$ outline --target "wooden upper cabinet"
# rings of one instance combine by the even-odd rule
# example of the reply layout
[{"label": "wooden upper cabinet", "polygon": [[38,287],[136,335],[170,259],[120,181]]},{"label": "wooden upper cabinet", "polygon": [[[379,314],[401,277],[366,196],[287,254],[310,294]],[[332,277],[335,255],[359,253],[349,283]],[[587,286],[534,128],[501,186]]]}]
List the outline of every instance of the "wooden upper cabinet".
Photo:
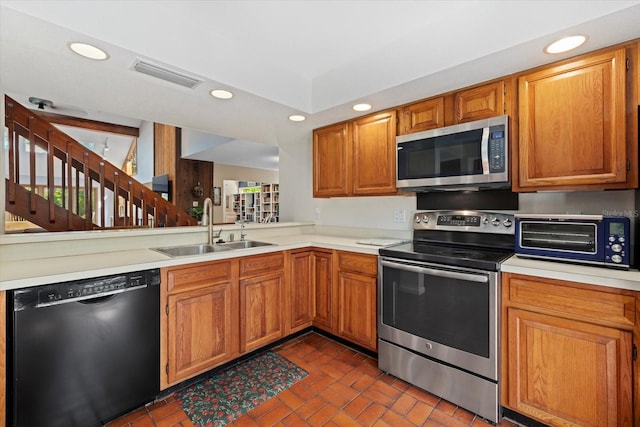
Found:
[{"label": "wooden upper cabinet", "polygon": [[454,109],[454,115],[455,123],[463,123],[483,119],[499,116],[508,113],[505,96],[507,89],[506,82],[503,80],[498,81],[461,91],[455,94]]},{"label": "wooden upper cabinet", "polygon": [[352,147],[353,158],[352,167],[353,195],[396,194],[396,149],[395,145],[396,127],[396,111],[390,111],[358,119],[352,122]]},{"label": "wooden upper cabinet", "polygon": [[370,195],[384,195],[397,194],[395,183],[396,152],[395,147],[396,125],[396,112],[393,110],[364,117],[348,122],[314,130],[313,135],[313,155],[314,197],[328,197]]},{"label": "wooden upper cabinet", "polygon": [[348,131],[347,123],[341,123],[336,125],[314,130],[313,135],[313,197],[322,197],[347,196],[350,192],[350,175],[349,177],[351,159],[350,152],[350,146],[347,135]]},{"label": "wooden upper cabinet", "polygon": [[439,98],[430,99],[408,105],[398,111],[398,125],[397,134],[401,135],[424,131],[444,126],[444,97],[437,97]]},{"label": "wooden upper cabinet", "polygon": [[543,189],[597,189],[633,187],[638,182],[628,184],[627,161],[626,95],[626,51],[624,47],[616,50],[583,56],[578,59],[551,66],[523,75],[519,79],[519,154],[517,182],[513,184],[516,191],[535,191]]}]

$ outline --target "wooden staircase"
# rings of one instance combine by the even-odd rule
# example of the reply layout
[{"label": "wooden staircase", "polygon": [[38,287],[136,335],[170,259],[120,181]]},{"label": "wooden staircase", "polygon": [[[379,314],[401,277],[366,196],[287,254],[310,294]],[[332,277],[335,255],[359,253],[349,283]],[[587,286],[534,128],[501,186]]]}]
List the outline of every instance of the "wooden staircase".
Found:
[{"label": "wooden staircase", "polygon": [[[153,191],[58,129],[45,119],[5,95],[5,125],[8,130],[8,154],[9,164],[6,182],[6,210],[48,231],[67,231],[124,228],[164,227],[197,225],[197,221],[181,209],[170,203]],[[29,146],[27,155],[19,149],[21,145]]]}]

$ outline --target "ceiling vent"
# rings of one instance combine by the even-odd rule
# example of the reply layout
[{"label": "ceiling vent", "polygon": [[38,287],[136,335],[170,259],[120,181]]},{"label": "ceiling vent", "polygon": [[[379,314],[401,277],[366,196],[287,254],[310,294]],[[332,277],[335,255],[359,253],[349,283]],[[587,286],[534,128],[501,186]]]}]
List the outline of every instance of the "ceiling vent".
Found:
[{"label": "ceiling vent", "polygon": [[133,66],[134,70],[147,75],[189,88],[193,88],[202,82],[202,80],[197,79],[153,64],[139,60],[137,60]]}]

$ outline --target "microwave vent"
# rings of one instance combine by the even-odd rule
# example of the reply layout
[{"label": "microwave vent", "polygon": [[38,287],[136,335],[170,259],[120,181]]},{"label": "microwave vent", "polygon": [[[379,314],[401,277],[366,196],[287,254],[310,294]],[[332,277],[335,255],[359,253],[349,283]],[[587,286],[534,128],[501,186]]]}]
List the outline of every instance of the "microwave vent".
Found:
[{"label": "microwave vent", "polygon": [[147,62],[141,60],[137,60],[132,67],[135,71],[188,88],[193,88],[202,82],[202,80],[186,75],[182,73],[165,68],[158,65]]}]

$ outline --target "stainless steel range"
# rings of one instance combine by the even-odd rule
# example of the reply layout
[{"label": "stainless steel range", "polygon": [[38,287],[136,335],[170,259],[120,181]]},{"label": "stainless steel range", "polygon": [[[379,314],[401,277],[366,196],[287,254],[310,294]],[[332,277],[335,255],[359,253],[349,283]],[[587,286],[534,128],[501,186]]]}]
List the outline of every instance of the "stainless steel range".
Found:
[{"label": "stainless steel range", "polygon": [[407,244],[380,249],[378,289],[378,334],[379,368],[496,423],[500,418],[498,373],[500,264],[514,253],[513,214],[470,211],[419,212],[414,216],[413,241]]}]

